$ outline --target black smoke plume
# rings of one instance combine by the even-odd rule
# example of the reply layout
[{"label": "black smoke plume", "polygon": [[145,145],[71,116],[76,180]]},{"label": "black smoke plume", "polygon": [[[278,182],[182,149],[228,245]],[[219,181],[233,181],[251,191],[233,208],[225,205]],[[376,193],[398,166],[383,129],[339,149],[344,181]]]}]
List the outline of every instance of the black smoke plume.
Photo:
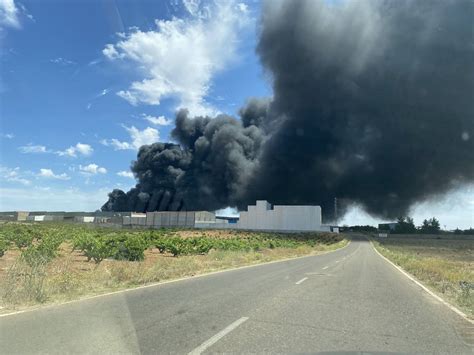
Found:
[{"label": "black smoke plume", "polygon": [[212,210],[227,206],[243,207],[257,199],[266,199],[275,204],[320,204],[327,219],[331,217],[334,196],[348,204],[357,203],[373,215],[390,218],[405,214],[413,204],[474,181],[474,35],[473,30],[474,0],[411,1],[407,0],[287,1],[272,0],[263,3],[257,52],[273,86],[273,97],[269,99],[251,99],[240,111],[241,120],[226,116],[189,118],[186,111],[178,112],[172,136],[178,144],[160,143],[142,147],[131,168],[138,180],[137,186],[126,194],[119,190],[113,190],[103,210],[152,210],[201,209]]},{"label": "black smoke plume", "polygon": [[[109,200],[102,208],[103,210],[124,211],[202,210],[214,210],[229,205],[240,205],[245,192],[244,188],[255,168],[263,140],[263,131],[255,126],[253,120],[259,120],[256,115],[246,123],[226,115],[220,115],[214,118],[204,117],[189,118],[187,110],[180,110],[176,117],[176,126],[170,135],[178,144],[166,143],[158,143],[143,146],[139,149],[137,160],[133,162],[131,169],[138,180],[138,185],[125,194],[122,190],[115,190],[109,194]],[[259,114],[264,108],[258,102],[253,110],[251,102],[248,108],[253,114]]]}]

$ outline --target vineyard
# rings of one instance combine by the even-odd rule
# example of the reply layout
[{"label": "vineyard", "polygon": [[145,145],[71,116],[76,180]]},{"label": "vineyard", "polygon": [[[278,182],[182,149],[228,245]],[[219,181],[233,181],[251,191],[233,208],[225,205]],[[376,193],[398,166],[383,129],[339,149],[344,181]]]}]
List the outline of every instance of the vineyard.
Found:
[{"label": "vineyard", "polygon": [[343,246],[345,242],[340,236],[333,234],[318,234],[314,233],[294,234],[255,233],[239,231],[208,231],[163,229],[159,230],[135,230],[100,228],[81,225],[65,224],[48,224],[6,223],[0,225],[0,284],[2,303],[7,306],[40,303],[56,300],[70,299],[89,293],[99,293],[107,290],[134,286],[178,277],[189,276],[202,272],[330,250]]}]

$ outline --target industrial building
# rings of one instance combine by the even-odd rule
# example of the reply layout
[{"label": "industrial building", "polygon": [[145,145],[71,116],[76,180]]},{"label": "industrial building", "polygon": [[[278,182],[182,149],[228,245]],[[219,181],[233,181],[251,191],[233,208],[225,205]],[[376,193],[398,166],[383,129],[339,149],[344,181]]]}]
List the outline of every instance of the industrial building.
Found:
[{"label": "industrial building", "polygon": [[216,218],[214,213],[205,211],[180,211],[176,212],[146,212],[146,225],[150,227],[158,228],[165,227],[174,227],[199,228],[200,225],[210,224],[216,222]]},{"label": "industrial building", "polygon": [[378,224],[378,228],[379,230],[388,231],[394,231],[397,225],[397,222],[391,222],[389,223],[382,223]]},{"label": "industrial building", "polygon": [[272,207],[266,200],[258,200],[255,205],[249,205],[247,211],[240,212],[240,217],[216,217],[214,212],[202,211],[170,211],[139,213],[135,212],[48,212],[44,211],[28,212],[0,212],[0,220],[11,221],[54,222],[91,223],[113,226],[122,226],[128,228],[173,228],[228,229],[292,232],[323,231],[333,231],[330,226],[322,225],[321,206],[276,205]]},{"label": "industrial building", "polygon": [[63,222],[86,223],[93,223],[106,224],[123,225],[123,216],[131,216],[134,212],[104,212],[100,211],[92,212],[75,212],[53,211],[12,211],[8,212],[0,212],[0,221],[19,221],[42,222]]},{"label": "industrial building", "polygon": [[9,221],[26,221],[29,214],[29,212],[23,211],[10,211],[6,212],[0,212],[0,220]]},{"label": "industrial building", "polygon": [[215,216],[216,220],[216,223],[225,223],[234,224],[238,223],[239,219],[239,216]]},{"label": "industrial building", "polygon": [[240,213],[240,218],[237,224],[237,229],[256,230],[281,231],[330,231],[330,227],[322,225],[321,206],[316,206],[276,205],[272,207],[266,200],[258,200],[255,205],[248,206],[248,210]]},{"label": "industrial building", "polygon": [[30,215],[32,216],[27,216],[26,220],[32,222],[43,222],[45,218],[45,215]]}]

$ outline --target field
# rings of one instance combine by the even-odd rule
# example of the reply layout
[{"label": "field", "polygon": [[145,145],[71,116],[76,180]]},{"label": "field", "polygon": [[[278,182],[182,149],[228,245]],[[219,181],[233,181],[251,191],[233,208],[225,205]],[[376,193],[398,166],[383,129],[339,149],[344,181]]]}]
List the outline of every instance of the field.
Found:
[{"label": "field", "polygon": [[212,271],[275,260],[320,253],[336,249],[346,245],[347,241],[338,235],[329,233],[279,234],[236,231],[174,230],[149,230],[100,228],[83,225],[45,223],[38,224],[16,223],[5,223],[0,225],[0,300],[3,311],[46,303],[62,302],[87,296],[178,278],[190,276]]},{"label": "field", "polygon": [[466,240],[406,239],[389,238],[375,241],[375,246],[382,254],[414,276],[443,298],[465,312],[470,318],[474,317],[474,240]]}]

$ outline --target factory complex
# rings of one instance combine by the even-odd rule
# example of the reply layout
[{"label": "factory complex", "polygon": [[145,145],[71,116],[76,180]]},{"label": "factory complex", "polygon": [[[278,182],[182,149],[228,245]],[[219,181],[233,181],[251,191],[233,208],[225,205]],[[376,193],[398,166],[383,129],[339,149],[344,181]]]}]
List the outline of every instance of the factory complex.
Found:
[{"label": "factory complex", "polygon": [[249,205],[247,211],[240,212],[240,217],[226,217],[216,216],[214,212],[202,211],[166,211],[139,213],[135,212],[105,212],[101,211],[91,212],[48,212],[44,211],[28,212],[24,211],[0,212],[0,221],[58,222],[84,223],[95,224],[103,226],[115,226],[127,228],[190,228],[213,229],[231,229],[292,232],[327,231],[332,231],[330,226],[322,224],[321,211],[321,206],[309,206],[277,205],[272,207],[267,201],[260,200],[254,205]]}]

